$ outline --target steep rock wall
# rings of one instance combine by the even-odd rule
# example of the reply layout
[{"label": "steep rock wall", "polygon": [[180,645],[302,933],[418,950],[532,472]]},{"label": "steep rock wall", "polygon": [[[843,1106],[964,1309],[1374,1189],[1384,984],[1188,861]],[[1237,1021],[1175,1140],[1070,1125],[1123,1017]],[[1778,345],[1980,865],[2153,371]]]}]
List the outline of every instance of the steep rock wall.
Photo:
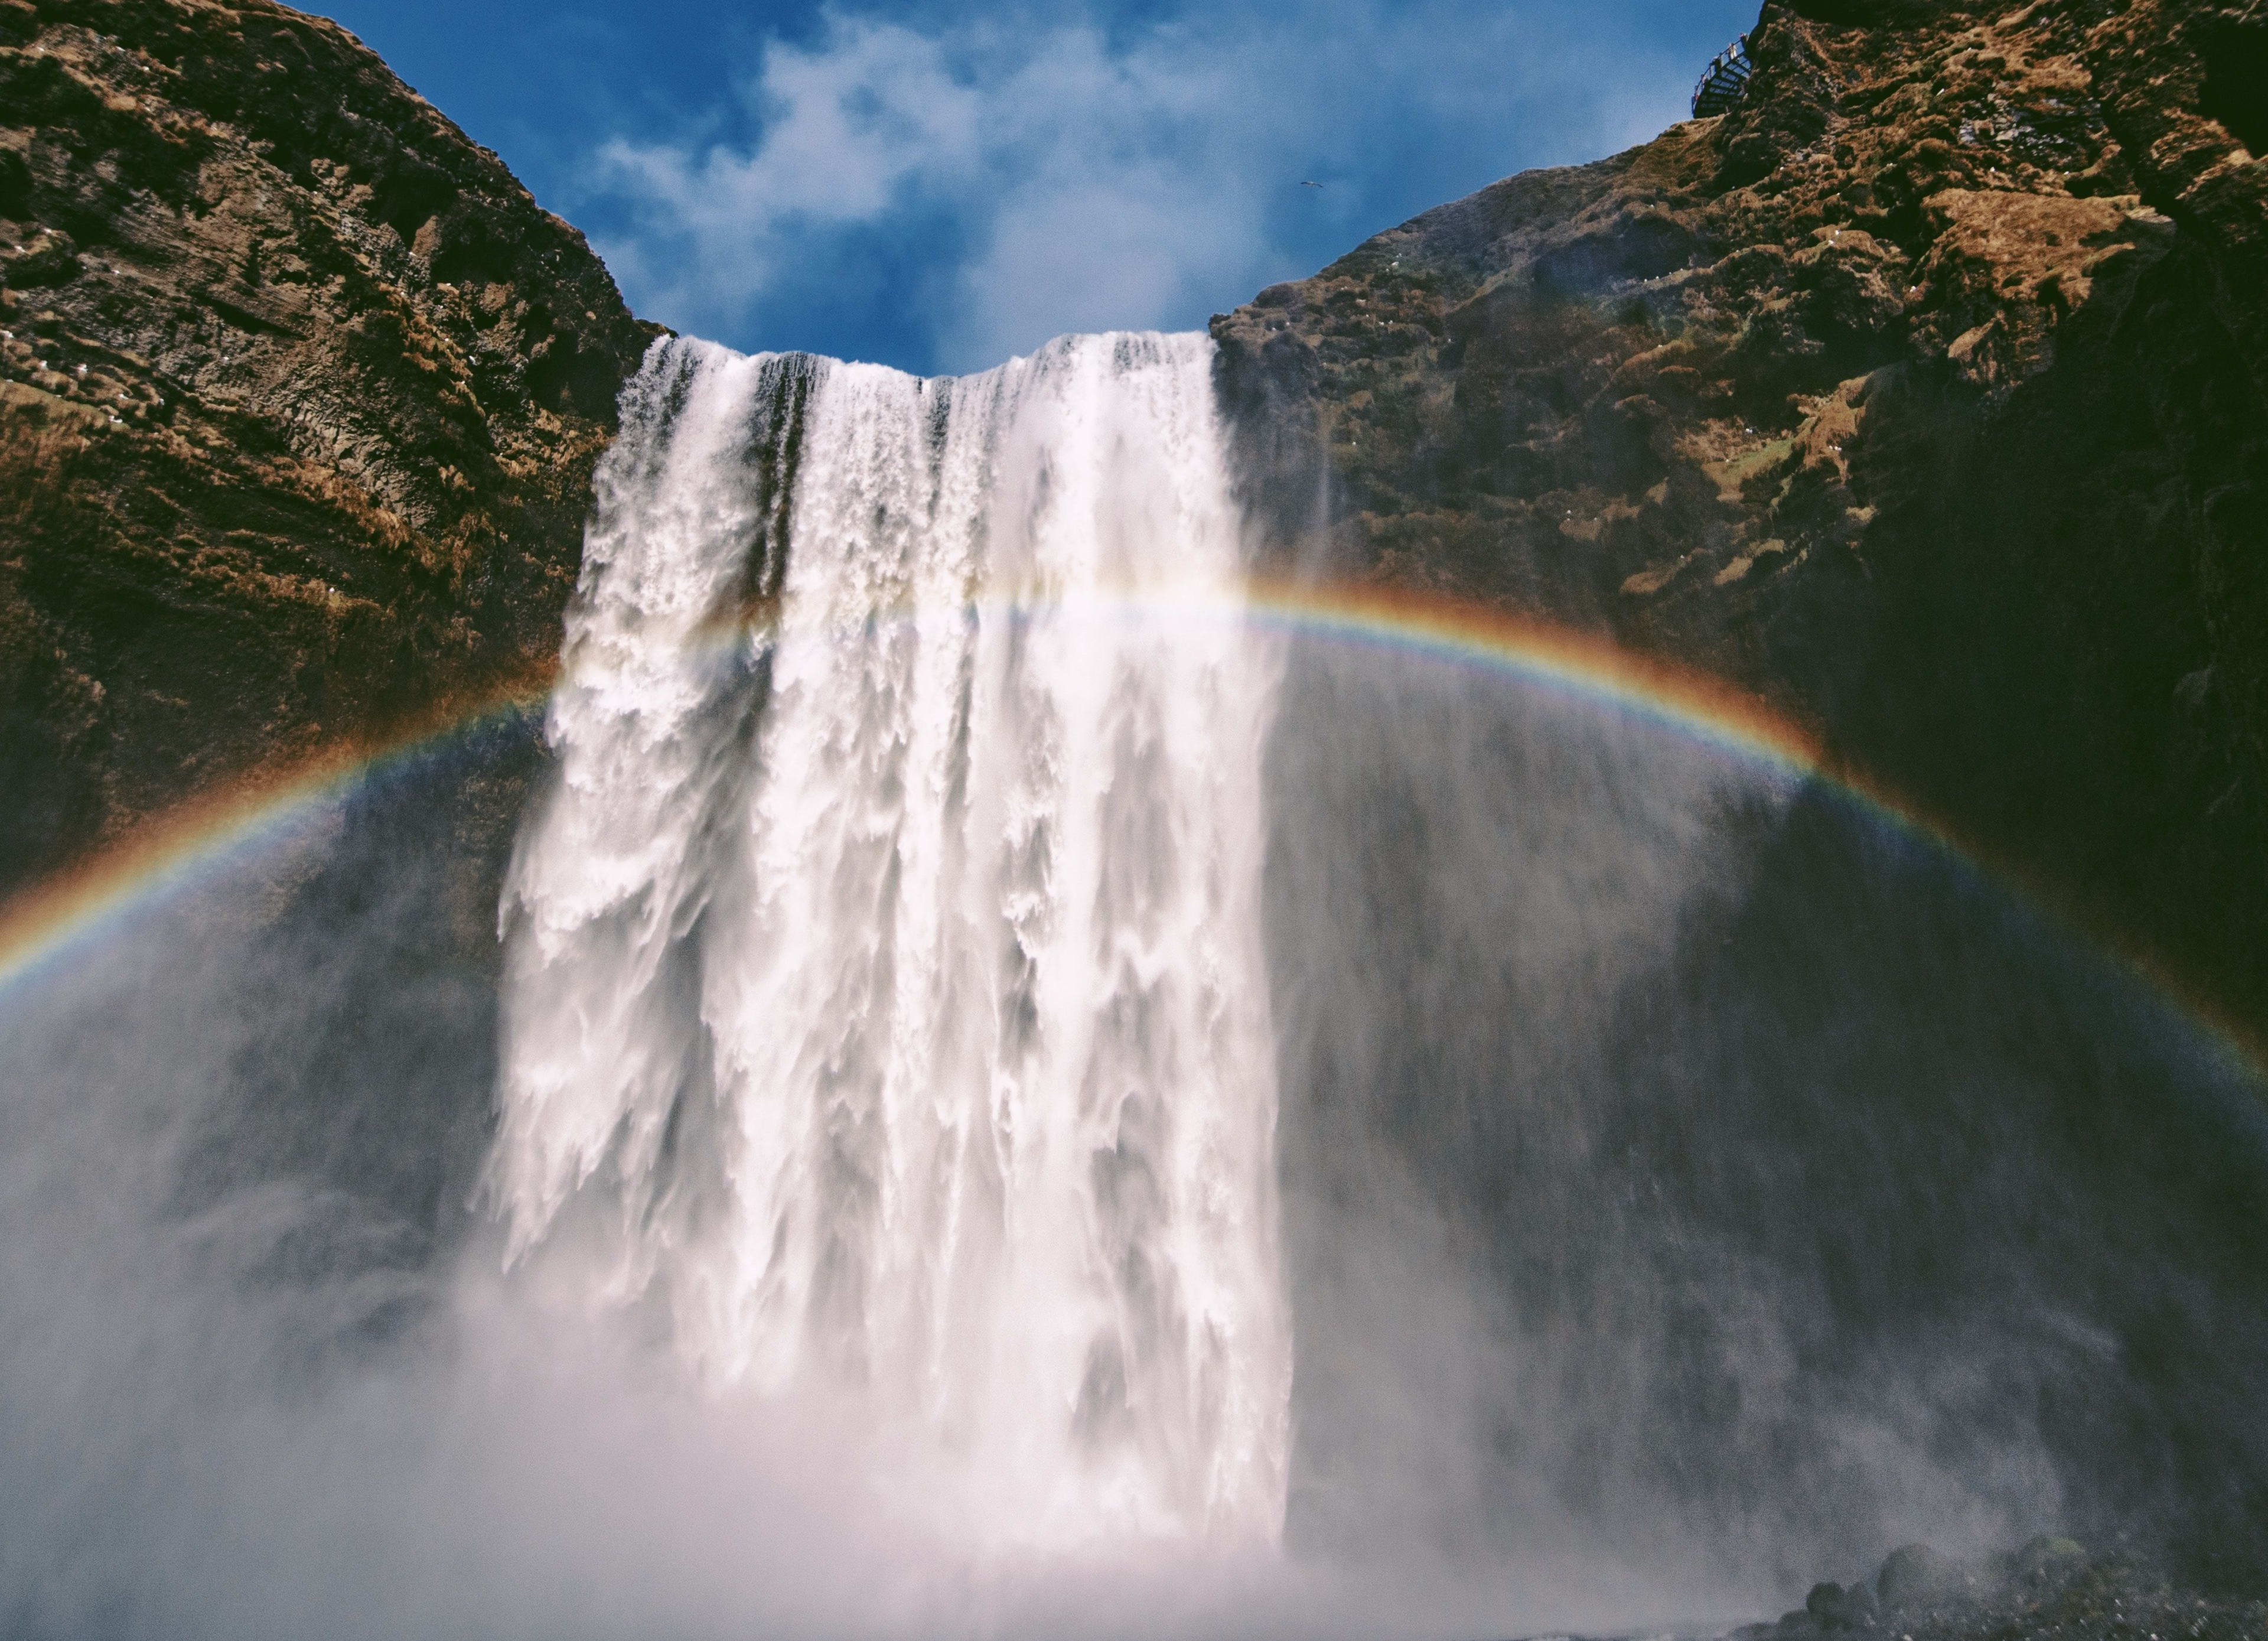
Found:
[{"label": "steep rock wall", "polygon": [[541,209],[512,175],[335,25],[261,0],[0,0],[0,893],[50,872],[171,805],[264,769],[376,739],[547,668],[578,566],[591,469],[614,428],[614,395],[655,330],[635,320],[580,233]]},{"label": "steep rock wall", "polygon": [[2244,1025],[2268,1027],[2268,104],[2258,89],[2268,20],[2209,0],[2033,0],[2029,4],[1802,0],[1766,5],[1749,43],[1757,71],[1744,105],[1594,166],[1521,174],[1378,236],[1310,280],[1276,287],[1212,324],[1254,495],[1287,561],[1540,614],[1717,671],[1816,727],[1833,749]]}]

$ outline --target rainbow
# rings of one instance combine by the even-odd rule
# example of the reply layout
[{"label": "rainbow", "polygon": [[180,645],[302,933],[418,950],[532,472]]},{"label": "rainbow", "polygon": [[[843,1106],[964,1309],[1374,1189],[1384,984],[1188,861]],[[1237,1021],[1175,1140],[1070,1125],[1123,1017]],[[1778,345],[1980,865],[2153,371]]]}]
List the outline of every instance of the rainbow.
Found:
[{"label": "rainbow", "polygon": [[428,750],[479,728],[540,709],[551,692],[554,671],[547,668],[458,696],[380,736],[341,742],[306,756],[274,762],[154,817],[121,841],[0,904],[0,991],[86,943],[141,905],[190,886],[234,863],[254,857],[293,824],[374,776],[409,763]]},{"label": "rainbow", "polygon": [[[990,613],[1167,623],[1233,621],[1302,638],[1369,646],[1485,670],[1631,714],[1800,779],[1824,783],[1888,825],[2013,889],[2073,936],[2104,953],[2257,1069],[2268,1064],[2243,1030],[2220,1018],[2147,959],[2126,948],[2010,863],[1996,861],[1942,823],[1832,756],[1822,738],[1762,696],[1686,666],[1484,604],[1381,585],[1255,581],[1231,595],[1213,587],[1182,594],[1156,589],[1059,600],[984,598],[949,610],[874,612],[859,629]],[[160,816],[117,845],[0,906],[0,990],[54,961],[142,903],[255,854],[294,821],[372,776],[482,725],[539,710],[560,681],[550,671],[517,676],[484,692],[460,698],[386,737],[268,769]],[[721,660],[774,626],[775,610],[759,605],[711,624],[694,642]]]},{"label": "rainbow", "polygon": [[1950,844],[1933,828],[1875,792],[1856,774],[1834,768],[1823,740],[1757,693],[1742,690],[1712,675],[1621,646],[1597,636],[1528,618],[1484,604],[1390,587],[1286,583],[1255,583],[1245,607],[1253,620],[1297,635],[1418,654],[1452,664],[1475,666],[1587,698],[1644,717],[1808,778],[1822,778],[1886,811],[1904,828],[1921,829]]}]

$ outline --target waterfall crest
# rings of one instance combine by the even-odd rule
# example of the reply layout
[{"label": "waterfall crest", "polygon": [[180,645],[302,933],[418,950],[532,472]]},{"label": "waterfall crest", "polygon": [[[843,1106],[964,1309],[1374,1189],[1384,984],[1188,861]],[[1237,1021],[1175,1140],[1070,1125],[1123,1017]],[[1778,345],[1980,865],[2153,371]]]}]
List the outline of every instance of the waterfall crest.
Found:
[{"label": "waterfall crest", "polygon": [[1232,619],[1242,554],[1202,336],[1071,337],[983,376],[939,380],[799,357],[744,357],[693,341],[659,343],[625,395],[622,436],[604,464],[549,729],[559,779],[524,835],[504,902],[508,946],[500,1124],[488,1181],[515,1262],[538,1262],[606,1302],[657,1302],[680,1349],[715,1381],[774,1392],[819,1384],[851,1393],[961,1458],[1018,1539],[1125,1530],[1275,1537],[1284,1512],[1291,1350],[1274,1173],[1275,1069],[1260,932],[1261,753],[1278,667],[1260,638]]}]

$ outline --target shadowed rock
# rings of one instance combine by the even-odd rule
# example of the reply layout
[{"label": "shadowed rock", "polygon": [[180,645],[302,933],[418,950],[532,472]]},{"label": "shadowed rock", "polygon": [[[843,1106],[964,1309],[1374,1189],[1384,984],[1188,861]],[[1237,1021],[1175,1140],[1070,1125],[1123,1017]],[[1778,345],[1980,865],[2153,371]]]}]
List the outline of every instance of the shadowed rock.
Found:
[{"label": "shadowed rock", "polygon": [[512,176],[335,24],[258,0],[0,0],[0,895],[172,804],[260,767],[368,740],[549,665],[578,565],[591,468],[613,429],[615,393],[650,340],[578,232],[540,209]]}]

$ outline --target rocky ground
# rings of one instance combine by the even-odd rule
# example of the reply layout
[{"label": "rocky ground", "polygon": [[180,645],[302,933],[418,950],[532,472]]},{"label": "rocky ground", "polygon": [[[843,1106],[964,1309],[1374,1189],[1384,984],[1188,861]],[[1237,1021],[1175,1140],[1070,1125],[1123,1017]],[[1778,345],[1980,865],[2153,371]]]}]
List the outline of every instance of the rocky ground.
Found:
[{"label": "rocky ground", "polygon": [[1843,759],[1908,797],[1991,857],[2257,1034],[2268,1027],[2268,15],[2216,0],[1795,0],[1766,4],[1749,44],[1757,69],[1745,105],[1594,166],[1521,174],[1377,237],[1308,281],[1274,287],[1212,325],[1251,485],[1285,556],[1572,622],[1726,675],[1816,727]]},{"label": "rocky ground", "polygon": [[578,232],[540,208],[508,172],[336,26],[261,0],[0,0],[0,895],[115,836],[155,811],[257,771],[378,739],[549,666],[577,569],[591,469],[614,429],[614,396],[650,339]]},{"label": "rocky ground", "polygon": [[1827,1637],[1911,1641],[2256,1641],[2268,1635],[2268,1601],[2201,1595],[2182,1588],[2126,1556],[2089,1552],[2068,1539],[2043,1539],[1981,1564],[1960,1564],[1916,1544],[1895,1552],[1874,1576],[1845,1586],[1823,1582],[1813,1589],[1805,1605],[1778,1620],[1734,1630],[1727,1641],[1823,1641]]}]

